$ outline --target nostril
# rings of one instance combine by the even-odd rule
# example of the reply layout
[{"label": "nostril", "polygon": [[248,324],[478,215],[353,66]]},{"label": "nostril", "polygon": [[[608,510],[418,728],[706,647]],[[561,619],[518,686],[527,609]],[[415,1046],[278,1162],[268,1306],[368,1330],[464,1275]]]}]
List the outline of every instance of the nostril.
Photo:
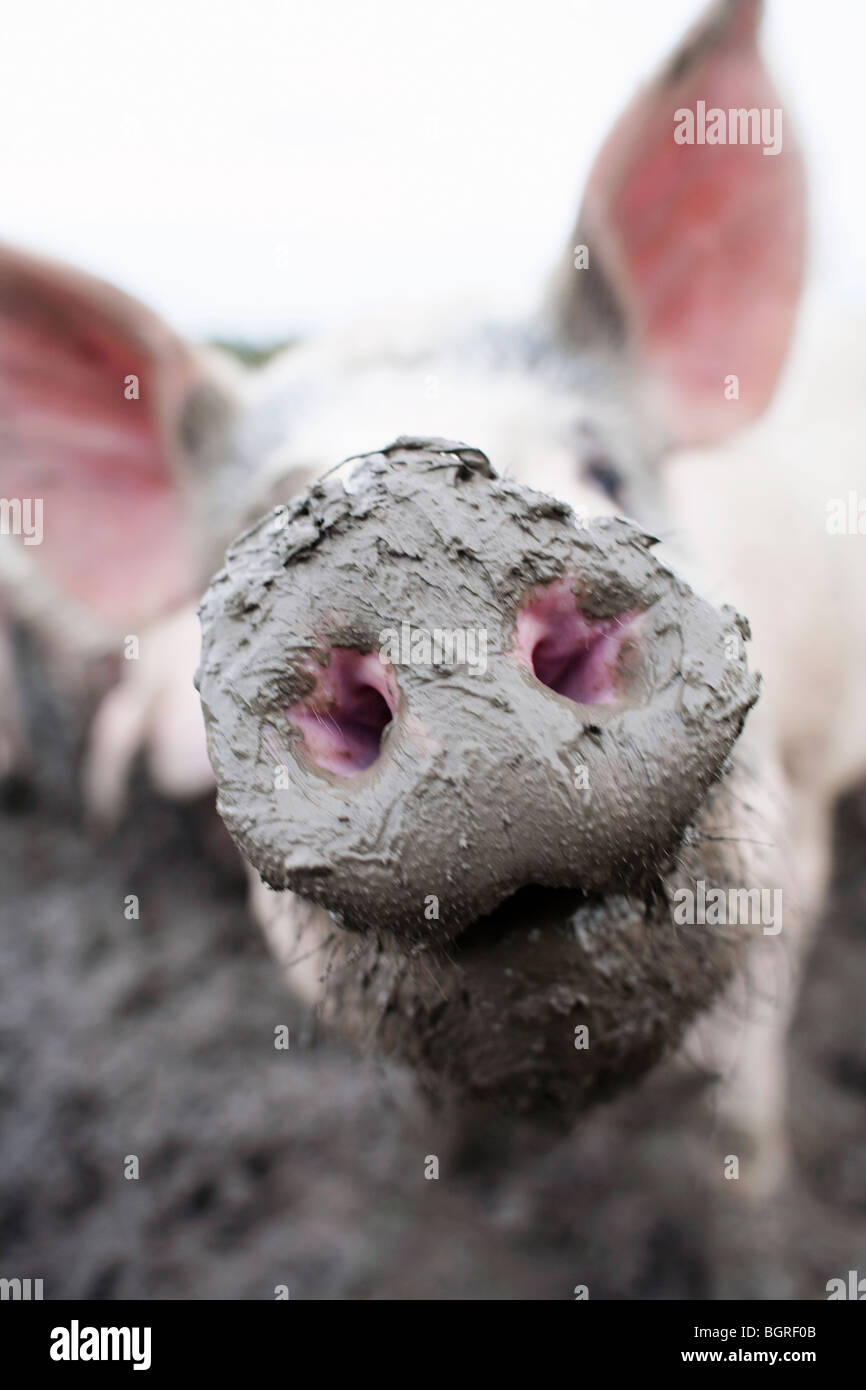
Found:
[{"label": "nostril", "polygon": [[611,618],[597,618],[582,613],[567,579],[553,582],[522,606],[517,615],[515,650],[519,658],[541,683],[561,695],[580,704],[605,704],[615,702],[621,695],[621,661],[625,648],[633,646],[637,623],[636,613],[624,612]]},{"label": "nostril", "polygon": [[376,653],[341,647],[331,647],[327,666],[314,667],[315,686],[307,696],[286,710],[288,721],[301,731],[308,756],[319,767],[343,776],[353,776],[372,765],[379,757],[383,736],[397,709],[398,694],[393,675],[387,671]]}]

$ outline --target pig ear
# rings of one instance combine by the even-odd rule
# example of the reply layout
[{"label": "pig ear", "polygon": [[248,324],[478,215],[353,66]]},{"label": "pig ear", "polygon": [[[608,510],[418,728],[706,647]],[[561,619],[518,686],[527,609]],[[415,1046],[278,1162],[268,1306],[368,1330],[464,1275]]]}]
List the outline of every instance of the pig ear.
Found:
[{"label": "pig ear", "polygon": [[[805,193],[802,160],[792,131],[757,51],[760,0],[725,0],[711,8],[654,82],[636,96],[606,141],[592,169],[567,262],[557,276],[554,309],[558,331],[571,346],[599,346],[599,338],[628,354],[673,440],[687,445],[715,440],[756,417],[770,400],[789,344],[801,286],[804,252]],[[713,108],[728,111],[746,113],[768,111],[763,143],[700,143],[702,112]],[[694,143],[678,143],[690,133],[687,112],[692,112]],[[588,267],[580,268],[580,245],[587,247]],[[781,135],[781,149],[774,148],[773,131]]]},{"label": "pig ear", "polygon": [[[114,623],[148,619],[190,594],[195,586],[195,557],[188,530],[187,509],[178,474],[181,414],[188,392],[202,374],[191,352],[153,315],[130,297],[89,276],[0,247],[0,497],[21,500],[25,532],[19,553],[55,591],[74,598],[101,619]],[[41,544],[36,520],[41,502]]]}]

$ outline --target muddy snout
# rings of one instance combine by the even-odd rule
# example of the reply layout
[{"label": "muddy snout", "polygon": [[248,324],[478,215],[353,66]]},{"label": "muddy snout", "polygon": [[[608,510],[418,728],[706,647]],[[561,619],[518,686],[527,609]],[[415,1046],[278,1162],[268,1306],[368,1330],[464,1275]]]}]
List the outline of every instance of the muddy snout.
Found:
[{"label": "muddy snout", "polygon": [[203,646],[199,682],[221,814],[243,852],[272,888],[289,888],[327,909],[348,929],[446,945],[528,884],[598,894],[635,891],[659,876],[722,770],[758,691],[745,663],[746,624],[732,609],[714,609],[653,556],[653,539],[619,518],[579,522],[563,504],[497,477],[483,453],[449,441],[400,440],[389,449],[348,463],[254,525],[232,546],[201,607]]}]

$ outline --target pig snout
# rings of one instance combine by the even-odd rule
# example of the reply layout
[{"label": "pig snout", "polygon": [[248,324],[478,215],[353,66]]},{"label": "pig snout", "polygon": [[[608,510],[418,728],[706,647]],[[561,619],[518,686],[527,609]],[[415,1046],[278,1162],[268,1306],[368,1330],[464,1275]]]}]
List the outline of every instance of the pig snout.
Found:
[{"label": "pig snout", "polygon": [[677,850],[727,761],[758,688],[743,655],[746,624],[734,611],[714,609],[652,555],[653,538],[613,517],[580,524],[563,504],[497,477],[483,453],[449,441],[403,440],[317,482],[306,494],[262,519],[233,544],[201,607],[203,649],[198,679],[222,816],[243,852],[272,888],[289,888],[332,913],[343,927],[401,942],[449,945],[528,884],[592,896],[645,893]]}]

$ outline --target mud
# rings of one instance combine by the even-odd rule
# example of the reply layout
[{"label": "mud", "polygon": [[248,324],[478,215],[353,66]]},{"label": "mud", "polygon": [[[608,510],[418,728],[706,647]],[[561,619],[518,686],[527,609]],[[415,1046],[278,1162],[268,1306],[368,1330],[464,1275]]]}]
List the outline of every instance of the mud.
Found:
[{"label": "mud", "polygon": [[[203,646],[199,682],[221,814],[241,850],[271,886],[291,889],[328,910],[348,929],[386,931],[404,940],[448,942],[529,883],[591,895],[644,889],[671,856],[723,768],[758,690],[743,656],[747,625],[732,609],[715,610],[651,555],[654,539],[626,521],[606,517],[579,526],[565,505],[498,477],[481,451],[449,441],[404,440],[337,471],[255,525],[232,546],[201,607]],[[317,767],[286,712],[309,700],[334,646],[375,653],[383,631],[414,627],[486,631],[486,668],[388,666],[398,690],[396,708],[374,765],[350,778]],[[638,636],[617,672],[618,698],[609,704],[579,704],[542,685],[517,658],[516,617],[540,589],[566,576],[588,621],[638,615]],[[589,796],[575,791],[575,767],[583,768]]]},{"label": "mud", "polygon": [[[211,807],[168,807],[138,785],[128,816],[108,843],[87,840],[68,780],[66,755],[45,738],[45,778],[24,806],[0,806],[0,976],[4,979],[0,1060],[0,1243],[4,1277],[42,1277],[45,1298],[271,1298],[281,1282],[296,1299],[572,1299],[575,1284],[587,1283],[591,1298],[826,1298],[826,1280],[863,1267],[866,1238],[866,1149],[862,1119],[866,1085],[862,1000],[866,984],[866,799],[850,800],[839,823],[835,884],[815,946],[789,1052],[794,1163],[780,1200],[759,1213],[723,1175],[725,1153],[746,1151],[710,1118],[711,1078],[661,1069],[644,1085],[587,1115],[572,1134],[540,1147],[492,1122],[463,1137],[417,1104],[400,1069],[361,1063],[337,1042],[314,1038],[245,913],[243,882],[221,842]],[[129,891],[142,894],[141,920],[126,922],[121,906]],[[139,1154],[141,1179],[124,1180],[124,1155]],[[276,1053],[272,1030],[290,1026],[291,1050]],[[424,1180],[425,1157],[439,1156],[439,1180]]]}]

